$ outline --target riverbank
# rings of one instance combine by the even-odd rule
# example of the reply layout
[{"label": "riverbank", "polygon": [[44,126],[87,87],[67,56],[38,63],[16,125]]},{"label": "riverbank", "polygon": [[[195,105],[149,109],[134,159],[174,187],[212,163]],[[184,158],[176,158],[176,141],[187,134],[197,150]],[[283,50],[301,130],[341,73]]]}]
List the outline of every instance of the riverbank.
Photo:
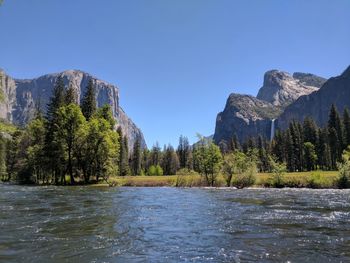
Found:
[{"label": "riverbank", "polygon": [[[162,186],[177,187],[196,187],[207,186],[204,178],[199,175],[200,174],[186,174],[166,176],[136,176],[114,177],[109,178],[108,182],[112,186],[150,187],[158,187]],[[313,188],[318,189],[333,188],[337,188],[338,171],[314,171],[312,172],[303,172],[287,173],[283,175],[280,187],[301,188]],[[257,173],[256,181],[253,187],[273,187],[273,174],[269,173]],[[224,178],[222,176],[218,176],[215,186],[218,187],[225,187],[226,185]],[[105,181],[100,183],[93,186],[109,186]]]}]

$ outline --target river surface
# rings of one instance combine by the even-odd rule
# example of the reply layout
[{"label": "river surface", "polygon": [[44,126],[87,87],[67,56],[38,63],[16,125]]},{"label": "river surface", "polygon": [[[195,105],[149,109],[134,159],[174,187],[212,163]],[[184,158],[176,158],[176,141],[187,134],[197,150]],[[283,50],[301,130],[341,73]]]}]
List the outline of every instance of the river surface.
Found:
[{"label": "river surface", "polygon": [[256,189],[238,190],[230,189],[135,188],[69,187],[31,187],[7,185],[0,185],[0,262],[350,262],[350,191],[346,190],[268,189]]}]

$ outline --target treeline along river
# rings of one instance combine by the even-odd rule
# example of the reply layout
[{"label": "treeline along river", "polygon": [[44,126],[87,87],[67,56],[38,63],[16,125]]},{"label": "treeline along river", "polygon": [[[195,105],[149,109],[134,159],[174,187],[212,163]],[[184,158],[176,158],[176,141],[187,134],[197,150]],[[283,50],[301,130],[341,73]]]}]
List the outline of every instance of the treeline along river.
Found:
[{"label": "treeline along river", "polygon": [[34,187],[0,184],[0,262],[258,262],[350,262],[350,190],[267,189],[252,189],[236,190],[232,189],[180,188],[140,188],[68,187]]}]

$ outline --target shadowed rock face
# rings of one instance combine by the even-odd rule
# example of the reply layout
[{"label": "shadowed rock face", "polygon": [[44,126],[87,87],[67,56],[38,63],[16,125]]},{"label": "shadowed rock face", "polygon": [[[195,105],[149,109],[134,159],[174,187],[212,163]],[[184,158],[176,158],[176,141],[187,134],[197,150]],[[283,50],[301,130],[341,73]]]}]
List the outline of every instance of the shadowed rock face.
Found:
[{"label": "shadowed rock face", "polygon": [[114,116],[118,124],[122,129],[123,133],[128,137],[130,150],[138,136],[141,138],[141,143],[142,147],[146,147],[143,135],[141,131],[125,113],[119,104],[119,89],[115,86],[104,81],[100,80],[89,74],[78,70],[70,70],[59,73],[49,74],[33,79],[28,79],[24,80],[11,78],[2,71],[0,71],[2,88],[4,95],[4,99],[0,104],[0,117],[9,121],[17,125],[23,126],[29,122],[33,117],[35,112],[36,104],[40,102],[40,107],[43,112],[46,112],[46,106],[52,93],[57,77],[61,75],[67,87],[70,82],[76,91],[78,98],[78,102],[80,102],[86,90],[89,79],[92,79],[96,90],[96,94],[97,106],[100,107],[106,104],[110,105]]},{"label": "shadowed rock face", "polygon": [[294,73],[293,76],[285,72],[276,70],[272,70],[265,73],[263,86],[259,91],[257,97],[247,95],[231,94],[228,99],[224,110],[217,115],[214,139],[215,143],[220,144],[227,144],[235,134],[240,142],[243,142],[250,137],[255,137],[259,135],[268,139],[271,137],[271,127],[273,119],[277,119],[287,106],[293,104],[301,96],[312,94],[318,90],[326,80],[320,77],[311,74],[303,73]]},{"label": "shadowed rock face", "polygon": [[345,107],[350,108],[350,65],[340,76],[331,78],[316,92],[301,97],[296,101],[285,109],[285,110],[278,119],[278,128],[284,129],[288,127],[289,122],[293,120],[303,121],[305,117],[310,116],[316,121],[318,125],[324,126],[328,122],[329,112],[332,104],[334,104],[341,114]]},{"label": "shadowed rock face", "polygon": [[259,134],[265,138],[269,138],[271,129],[271,120],[277,117],[280,113],[280,108],[277,107],[268,102],[260,100],[250,95],[231,94],[226,103],[224,111],[218,114],[216,121],[216,128],[213,140],[218,144],[224,143],[224,141],[229,142],[233,135],[236,135],[238,139],[242,142],[249,138]]}]

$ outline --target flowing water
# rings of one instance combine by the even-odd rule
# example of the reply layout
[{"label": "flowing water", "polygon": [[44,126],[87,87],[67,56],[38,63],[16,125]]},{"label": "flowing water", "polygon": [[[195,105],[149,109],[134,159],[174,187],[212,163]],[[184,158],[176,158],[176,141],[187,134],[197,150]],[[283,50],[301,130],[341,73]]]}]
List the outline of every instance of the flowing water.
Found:
[{"label": "flowing water", "polygon": [[250,189],[244,190],[218,189],[142,188],[47,187],[30,187],[6,185],[0,185],[0,262],[350,262],[350,191],[345,190],[267,189]]},{"label": "flowing water", "polygon": [[271,122],[270,138],[271,142],[274,138],[275,132],[275,119],[272,119]]}]

